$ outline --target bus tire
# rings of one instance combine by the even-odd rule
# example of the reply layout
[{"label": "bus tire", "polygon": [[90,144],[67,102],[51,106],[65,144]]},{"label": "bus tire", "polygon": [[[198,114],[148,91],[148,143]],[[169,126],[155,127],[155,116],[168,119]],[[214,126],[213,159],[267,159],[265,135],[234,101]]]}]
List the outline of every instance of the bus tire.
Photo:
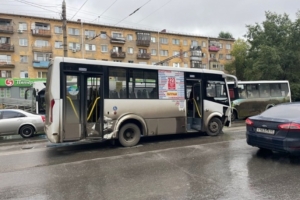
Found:
[{"label": "bus tire", "polygon": [[214,117],[211,119],[210,120],[208,124],[207,131],[207,135],[212,136],[216,136],[220,134],[221,133],[222,133],[223,126],[221,120],[219,118],[215,117]]},{"label": "bus tire", "polygon": [[35,130],[33,126],[29,125],[26,125],[22,126],[19,130],[19,134],[24,138],[28,138],[33,137],[33,136],[35,132]]},{"label": "bus tire", "polygon": [[131,147],[137,145],[140,140],[141,135],[141,131],[139,127],[135,124],[133,123],[129,123],[122,126],[119,132],[118,139],[121,145],[125,147]]}]

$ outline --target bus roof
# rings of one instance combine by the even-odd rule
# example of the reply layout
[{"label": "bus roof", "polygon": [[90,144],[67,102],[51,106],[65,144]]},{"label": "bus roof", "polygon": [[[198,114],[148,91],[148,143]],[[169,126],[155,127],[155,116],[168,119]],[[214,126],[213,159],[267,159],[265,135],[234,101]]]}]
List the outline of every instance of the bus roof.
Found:
[{"label": "bus roof", "polygon": [[[255,81],[238,81],[238,84],[252,84],[267,83],[289,83],[289,81],[287,80],[259,80]],[[227,82],[227,84],[234,84],[234,82]]]},{"label": "bus roof", "polygon": [[84,59],[65,57],[55,57],[52,62],[57,64],[61,62],[84,64],[93,65],[116,66],[114,67],[127,67],[141,69],[146,69],[165,70],[173,70],[187,72],[195,72],[200,73],[198,72],[204,73],[217,74],[221,75],[226,74],[222,71],[214,70],[203,69],[199,68],[173,68],[169,66],[152,65],[142,64],[129,63],[119,62],[106,61],[96,60]]}]

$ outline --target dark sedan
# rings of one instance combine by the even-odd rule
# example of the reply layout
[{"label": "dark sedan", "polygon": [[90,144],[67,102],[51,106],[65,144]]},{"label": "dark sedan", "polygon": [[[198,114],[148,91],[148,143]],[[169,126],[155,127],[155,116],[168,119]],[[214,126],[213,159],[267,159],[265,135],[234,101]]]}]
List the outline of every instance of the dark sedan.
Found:
[{"label": "dark sedan", "polygon": [[295,103],[287,103],[278,105],[269,109],[265,111],[259,115],[253,116],[246,119],[246,129],[247,143],[252,146],[258,147],[264,150],[270,150],[280,152],[285,152],[293,154],[300,154],[300,101]]}]

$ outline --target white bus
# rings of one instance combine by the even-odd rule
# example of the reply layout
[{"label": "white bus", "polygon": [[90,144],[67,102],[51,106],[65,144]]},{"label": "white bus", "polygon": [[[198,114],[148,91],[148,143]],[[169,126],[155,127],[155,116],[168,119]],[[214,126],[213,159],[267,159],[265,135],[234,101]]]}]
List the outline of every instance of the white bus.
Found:
[{"label": "white bus", "polygon": [[159,66],[102,61],[59,57],[55,57],[48,71],[45,96],[46,104],[46,113],[45,132],[52,143],[59,143],[98,139],[118,139],[122,146],[135,146],[139,141],[141,136],[150,136],[170,134],[205,132],[212,137],[221,133],[223,126],[230,126],[231,104],[226,79],[231,76],[236,82],[236,77],[222,73],[224,72],[203,69],[175,68]]},{"label": "white bus", "polygon": [[[233,90],[235,86],[233,82],[228,82],[228,84],[233,111],[232,114],[232,121],[239,119],[244,119],[251,116],[259,114],[264,111],[278,104],[282,103],[291,102],[291,95],[289,81],[287,80],[260,80],[256,81],[238,81],[238,89]],[[238,91],[236,93],[233,91]]]}]

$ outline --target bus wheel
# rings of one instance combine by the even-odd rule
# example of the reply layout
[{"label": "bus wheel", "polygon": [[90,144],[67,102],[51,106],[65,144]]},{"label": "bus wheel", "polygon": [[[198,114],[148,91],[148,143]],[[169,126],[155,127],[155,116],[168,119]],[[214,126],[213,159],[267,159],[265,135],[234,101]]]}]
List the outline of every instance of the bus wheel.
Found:
[{"label": "bus wheel", "polygon": [[219,135],[222,131],[222,127],[223,128],[221,120],[218,118],[214,117],[209,121],[207,129],[207,135],[211,136],[215,136]]},{"label": "bus wheel", "polygon": [[141,136],[141,132],[139,127],[135,124],[131,123],[128,123],[121,127],[118,137],[119,141],[120,142],[122,146],[127,147],[131,147],[136,145],[139,141]]},{"label": "bus wheel", "polygon": [[24,138],[29,138],[33,136],[35,131],[35,129],[30,125],[25,125],[21,127],[19,131],[19,134]]}]

